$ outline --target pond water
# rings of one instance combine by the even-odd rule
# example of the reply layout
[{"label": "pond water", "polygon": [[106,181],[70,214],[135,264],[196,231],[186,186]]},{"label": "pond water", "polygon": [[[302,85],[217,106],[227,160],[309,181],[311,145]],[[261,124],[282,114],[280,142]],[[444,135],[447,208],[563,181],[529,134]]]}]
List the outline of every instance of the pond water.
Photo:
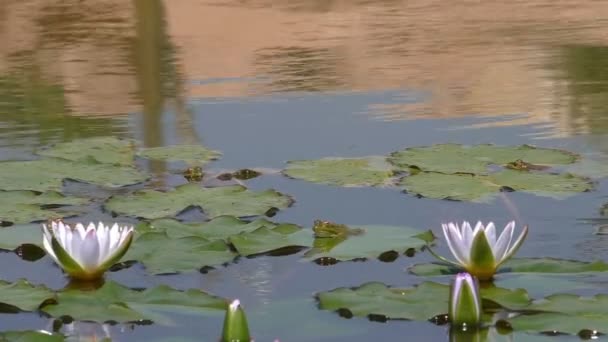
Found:
[{"label": "pond water", "polygon": [[[310,227],[316,219],[355,225],[390,225],[432,230],[439,239],[434,250],[447,256],[440,223],[451,220],[494,221],[500,228],[510,220],[531,226],[529,236],[517,255],[591,261],[608,259],[608,237],[595,233],[608,219],[600,210],[607,201],[608,183],[602,177],[608,166],[608,5],[597,1],[444,2],[425,0],[406,1],[204,0],[87,0],[2,0],[0,10],[0,161],[38,159],[34,152],[57,143],[98,136],[136,139],[145,148],[182,144],[199,144],[222,153],[221,158],[203,167],[208,175],[252,167],[266,172],[243,183],[251,190],[273,189],[293,197],[295,203],[270,219]],[[315,293],[376,281],[405,288],[429,280],[448,284],[450,276],[420,277],[406,272],[410,265],[434,261],[427,251],[411,257],[402,256],[393,261],[342,262],[328,267],[300,260],[304,251],[293,255],[246,257],[205,272],[150,276],[141,264],[107,274],[106,278],[132,288],[150,288],[164,283],[176,289],[199,289],[221,297],[240,299],[248,313],[255,341],[290,341],[448,340],[447,328],[427,322],[394,320],[383,323],[355,317],[348,320],[331,311],[318,310]],[[386,155],[401,149],[442,143],[516,145],[527,144],[576,152],[596,162],[583,173],[593,177],[594,189],[561,200],[522,192],[504,192],[490,202],[453,201],[415,197],[396,187],[338,187],[289,178],[277,172],[290,160]],[[206,317],[184,313],[171,315],[174,324],[119,324],[108,327],[114,341],[216,341],[221,332],[222,314]],[[509,288],[526,287],[531,297],[540,298],[558,291],[585,295],[608,294],[605,273],[542,276],[531,280],[515,273],[500,275],[496,285]],[[22,278],[58,291],[68,282],[49,256],[30,263],[9,252],[0,254],[0,279],[12,282]],[[184,183],[179,164],[138,159],[138,166],[153,176],[147,183],[118,190],[118,194],[142,188],[167,190]],[[99,200],[71,222],[97,220],[139,223],[134,217],[114,216],[102,209],[101,202],[117,192],[85,184],[65,184],[73,192]],[[50,329],[52,319],[39,312],[0,313],[0,331]],[[520,340],[579,340],[578,335],[552,337],[518,332],[500,338]],[[206,218],[199,213],[189,213],[181,219],[197,222]],[[213,178],[204,185],[226,185]],[[102,331],[92,323],[82,330]]]}]

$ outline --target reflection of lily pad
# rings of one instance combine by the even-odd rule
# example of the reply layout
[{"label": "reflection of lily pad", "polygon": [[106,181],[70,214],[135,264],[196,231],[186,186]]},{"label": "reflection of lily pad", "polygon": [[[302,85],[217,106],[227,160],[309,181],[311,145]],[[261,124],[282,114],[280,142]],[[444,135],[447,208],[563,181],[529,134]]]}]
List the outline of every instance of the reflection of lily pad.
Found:
[{"label": "reflection of lily pad", "polygon": [[0,341],[7,342],[61,342],[65,340],[63,335],[47,333],[48,332],[34,331],[8,331],[0,333]]},{"label": "reflection of lily pad", "polygon": [[[507,261],[498,269],[498,273],[503,273],[507,272],[514,273],[546,273],[563,274],[574,273],[597,272],[604,272],[608,271],[608,264],[601,261],[596,261],[591,263],[579,261],[547,258],[515,258]],[[420,276],[432,276],[456,274],[462,270],[453,266],[437,263],[427,263],[414,265],[408,269],[410,273]]]},{"label": "reflection of lily pad", "polygon": [[487,173],[487,166],[491,164],[503,165],[518,160],[522,160],[528,163],[540,165],[554,165],[569,164],[576,161],[577,155],[561,150],[534,147],[529,145],[515,146],[477,145],[471,147],[454,144],[440,144],[432,146],[408,148],[391,154],[388,161],[401,168],[414,167],[426,171],[431,171],[445,173],[462,173],[483,174]]},{"label": "reflection of lily pad", "polygon": [[313,242],[311,230],[303,229],[295,225],[284,224],[271,229],[266,227],[262,227],[250,232],[244,232],[236,235],[232,235],[229,240],[234,246],[240,255],[247,256],[273,251],[289,247],[310,247]]},{"label": "reflection of lily pad", "polygon": [[116,213],[152,219],[173,216],[190,207],[200,207],[208,217],[214,217],[222,215],[232,215],[241,217],[245,216],[262,215],[272,208],[285,208],[291,204],[290,198],[273,190],[258,192],[249,191],[244,186],[230,186],[211,188],[202,188],[195,184],[185,184],[172,191],[166,192],[151,190],[140,191],[131,195],[112,198],[106,202],[105,208]]},{"label": "reflection of lily pad", "polygon": [[472,175],[457,175],[428,172],[424,172],[409,176],[404,178],[400,183],[408,193],[417,194],[424,197],[438,199],[446,199],[466,201],[484,202],[488,200],[499,191],[499,186],[487,181],[483,178]]},{"label": "reflection of lily pad", "polygon": [[391,167],[386,161],[384,157],[370,157],[368,158],[329,158],[317,160],[310,160],[292,161],[288,162],[287,168],[283,171],[287,176],[312,182],[340,186],[375,186],[387,184],[393,174]]},{"label": "reflection of lily pad", "polygon": [[47,299],[52,299],[54,296],[50,290],[43,286],[34,286],[24,280],[20,280],[16,282],[11,283],[0,281],[0,303],[6,304],[17,308],[24,311],[32,311],[37,310],[40,305]]},{"label": "reflection of lily pad", "polygon": [[123,140],[112,137],[96,137],[94,138],[80,139],[57,144],[48,149],[37,151],[39,155],[50,157],[60,158],[75,161],[86,161],[90,159],[102,163],[128,166],[133,164],[135,152],[135,147],[134,142],[127,140]]},{"label": "reflection of lily pad", "polygon": [[[448,313],[449,286],[432,282],[424,282],[414,288],[391,288],[381,283],[374,282],[365,284],[355,288],[340,288],[317,294],[320,309],[338,311],[343,315],[364,316],[382,316],[387,319],[427,320],[438,315]],[[481,289],[481,297],[499,304],[508,302],[511,306],[522,307],[531,302],[524,290],[491,289],[487,290]]]},{"label": "reflection of lily pad", "polygon": [[123,167],[89,161],[75,162],[58,159],[40,159],[42,160],[25,161],[0,162],[0,190],[31,190],[43,192],[49,190],[61,191],[64,180],[69,179],[89,183],[100,186],[117,187],[135,184],[143,181],[148,178],[133,167]]},{"label": "reflection of lily pad", "polygon": [[88,203],[87,199],[72,197],[66,197],[56,192],[52,191],[40,194],[30,191],[0,191],[0,221],[16,223],[25,223],[59,217],[66,216],[70,214],[65,212],[59,213],[49,210],[40,208],[43,205],[52,205],[56,206],[67,205],[78,205]]},{"label": "reflection of lily pad", "polygon": [[224,242],[220,240],[212,241],[199,237],[192,236],[179,238],[169,238],[166,233],[160,232],[151,232],[140,235],[134,242],[133,246],[123,259],[126,260],[137,260],[143,263],[149,273],[156,274],[162,274],[195,271],[200,269],[205,266],[217,266],[232,261],[236,256]]},{"label": "reflection of lily pad", "polygon": [[524,315],[513,318],[509,320],[515,330],[528,331],[540,332],[551,331],[574,334],[577,334],[584,329],[598,332],[604,334],[608,333],[608,295],[599,294],[593,297],[581,297],[571,294],[556,294],[545,298],[530,305],[527,310],[543,312],[531,315]]},{"label": "reflection of lily pad", "polygon": [[[361,226],[356,228],[362,230],[361,233],[349,235],[330,248],[314,248],[306,253],[306,257],[310,259],[316,259],[324,257],[332,258],[337,260],[344,261],[362,258],[378,258],[383,252],[393,251],[401,254],[409,250],[415,250],[424,246],[429,242],[433,240],[433,234],[429,231],[422,231],[406,227],[382,226]],[[335,238],[315,238],[315,247],[318,241],[331,240]]]},{"label": "reflection of lily pad", "polygon": [[163,285],[141,291],[136,291],[113,282],[106,282],[102,287],[94,291],[83,291],[75,289],[65,290],[57,293],[58,303],[44,306],[42,310],[54,317],[69,316],[75,319],[98,322],[112,321],[117,322],[129,322],[141,320],[156,320],[162,317],[158,312],[173,312],[178,313],[183,312],[205,314],[216,312],[221,312],[226,309],[226,302],[222,299],[210,295],[198,290],[179,291]]},{"label": "reflection of lily pad", "polygon": [[274,228],[277,224],[262,218],[249,222],[241,220],[233,216],[218,216],[210,221],[201,223],[182,223],[178,221],[170,219],[161,219],[155,220],[138,230],[143,231],[166,232],[169,237],[174,238],[186,237],[191,236],[195,236],[211,240],[215,240],[219,239],[226,240],[232,235],[247,232],[251,232],[261,227]]},{"label": "reflection of lily pad", "polygon": [[503,186],[507,186],[515,190],[528,192],[540,195],[559,197],[571,195],[593,189],[593,185],[588,181],[581,177],[570,174],[553,174],[529,172],[524,172],[509,170],[505,170],[501,172],[489,175],[488,179],[496,184]]},{"label": "reflection of lily pad", "polygon": [[25,225],[16,225],[0,228],[0,249],[7,250],[13,250],[24,244],[33,244],[42,247],[42,234],[41,225],[37,224],[29,224]]},{"label": "reflection of lily pad", "polygon": [[149,159],[169,161],[182,161],[191,165],[204,165],[210,161],[218,159],[221,156],[220,152],[212,150],[200,145],[175,145],[171,146],[148,148],[142,150],[137,154],[141,157]]}]

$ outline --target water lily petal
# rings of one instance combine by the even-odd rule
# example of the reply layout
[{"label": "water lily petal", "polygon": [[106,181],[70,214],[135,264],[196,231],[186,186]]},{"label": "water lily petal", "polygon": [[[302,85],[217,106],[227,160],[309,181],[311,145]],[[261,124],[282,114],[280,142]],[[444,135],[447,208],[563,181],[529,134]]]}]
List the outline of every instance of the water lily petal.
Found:
[{"label": "water lily petal", "polygon": [[57,258],[58,263],[67,273],[72,274],[81,274],[85,272],[80,265],[63,247],[54,236],[51,242],[51,247],[55,254]]},{"label": "water lily petal", "polygon": [[512,221],[507,224],[501,234],[493,248],[494,252],[494,256],[498,263],[502,262],[512,240],[514,229],[515,223],[516,222]]},{"label": "water lily petal", "polygon": [[442,226],[444,234],[447,244],[455,259],[462,265],[466,265],[469,259],[468,255],[468,251],[464,243],[456,226],[450,223],[451,224],[443,224]]},{"label": "water lily petal", "polygon": [[494,246],[496,243],[496,231],[495,226],[493,222],[490,222],[486,225],[485,230],[486,237],[491,246]]},{"label": "water lily petal", "polygon": [[59,264],[59,261],[53,250],[52,245],[52,241],[53,237],[49,232],[45,225],[44,229],[45,231],[43,238],[43,246],[46,252],[55,262]]},{"label": "water lily petal", "polygon": [[[517,239],[513,244],[509,250],[504,254],[503,258],[499,261],[499,265],[500,264],[512,257],[517,251],[520,248],[528,234],[528,225],[524,226],[522,231]],[[514,221],[513,223],[512,221],[513,225],[514,227]]]},{"label": "water lily petal", "polygon": [[483,230],[481,230],[474,238],[470,251],[470,267],[467,267],[467,271],[482,280],[490,279],[494,274],[496,267],[495,257]]},{"label": "water lily petal", "polygon": [[474,234],[470,224],[466,221],[464,221],[461,227],[462,234],[463,244],[466,249],[466,254],[468,254],[468,250],[469,250],[474,237]]},{"label": "water lily petal", "polygon": [[106,269],[109,268],[116,263],[120,261],[121,258],[125,255],[129,248],[132,242],[133,238],[133,231],[129,229],[129,233],[126,236],[121,245],[120,245],[114,250],[110,252],[111,254],[106,257],[106,258],[100,266],[100,268]]},{"label": "water lily petal", "polygon": [[80,258],[78,261],[81,266],[88,272],[94,272],[98,268],[99,264],[99,245],[95,229],[87,230],[87,234],[79,247],[79,252]]}]

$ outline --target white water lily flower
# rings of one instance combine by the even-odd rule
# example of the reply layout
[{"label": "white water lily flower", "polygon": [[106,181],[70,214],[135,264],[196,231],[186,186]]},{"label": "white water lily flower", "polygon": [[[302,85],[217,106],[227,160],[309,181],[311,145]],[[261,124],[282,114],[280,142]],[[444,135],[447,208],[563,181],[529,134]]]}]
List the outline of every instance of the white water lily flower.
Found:
[{"label": "white water lily flower", "polygon": [[97,227],[93,222],[86,228],[80,223],[73,227],[59,220],[54,220],[48,225],[43,223],[43,230],[44,234],[43,245],[46,251],[65,272],[75,279],[86,280],[92,280],[100,278],[106,270],[121,259],[129,248],[133,238],[133,226],[119,226],[115,223],[112,227],[106,226],[100,221]]},{"label": "white water lily flower", "polygon": [[474,230],[466,220],[461,227],[454,223],[442,224],[443,231],[449,248],[456,259],[456,262],[448,260],[433,253],[437,257],[441,260],[463,268],[468,272],[481,280],[488,280],[492,278],[499,266],[515,254],[522,244],[526,237],[528,232],[528,227],[525,226],[516,241],[512,243],[515,224],[514,220],[508,223],[498,238],[497,237],[496,230],[493,222],[489,222],[485,227],[481,222],[477,223]]},{"label": "white water lily flower", "polygon": [[474,277],[467,273],[458,273],[452,282],[449,301],[449,318],[453,327],[467,327],[476,326],[480,323],[482,308],[478,282]]}]

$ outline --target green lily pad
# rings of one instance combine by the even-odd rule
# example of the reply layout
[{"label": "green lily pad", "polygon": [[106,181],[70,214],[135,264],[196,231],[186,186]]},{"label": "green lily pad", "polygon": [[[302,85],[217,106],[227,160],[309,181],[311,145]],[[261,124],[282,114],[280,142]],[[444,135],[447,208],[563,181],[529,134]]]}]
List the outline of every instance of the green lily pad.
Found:
[{"label": "green lily pad", "polygon": [[592,183],[581,177],[570,174],[553,174],[530,172],[523,172],[511,170],[505,170],[501,172],[492,174],[487,177],[493,183],[503,186],[507,186],[518,191],[523,191],[545,196],[556,197],[564,197],[578,193],[588,191],[593,189]]},{"label": "green lily pad", "polygon": [[217,160],[221,156],[220,152],[212,150],[200,145],[173,145],[173,146],[146,148],[141,150],[138,154],[141,157],[154,160],[173,161],[182,161],[190,165],[203,165],[213,160]]},{"label": "green lily pad", "polygon": [[67,216],[71,214],[66,212],[61,213],[41,208],[41,205],[79,205],[88,203],[88,199],[73,197],[66,197],[59,193],[52,191],[40,194],[30,191],[0,191],[0,221],[16,223],[25,223],[43,220],[55,217]]},{"label": "green lily pad", "polygon": [[[424,282],[413,288],[393,288],[381,283],[373,282],[364,284],[355,288],[340,288],[317,294],[320,309],[334,311],[338,310],[343,314],[361,317],[368,316],[382,316],[387,319],[426,320],[448,312],[449,290],[448,285],[431,282]],[[527,305],[530,301],[525,290],[487,289],[481,289],[481,297],[485,300],[490,300],[498,304],[504,303],[520,307]]]},{"label": "green lily pad", "polygon": [[17,308],[24,311],[35,311],[44,301],[55,298],[53,292],[43,286],[34,286],[25,280],[21,279],[16,282],[11,283],[0,281],[0,302]]},{"label": "green lily pad", "polygon": [[[498,273],[542,273],[565,274],[593,272],[604,272],[608,271],[608,264],[601,261],[589,262],[548,258],[515,258],[507,261],[498,269]],[[427,263],[414,265],[408,269],[410,273],[420,276],[434,276],[455,274],[463,270],[454,266],[437,263]]]},{"label": "green lily pad", "polygon": [[220,240],[211,241],[200,237],[190,236],[179,238],[171,238],[164,232],[149,232],[141,235],[134,241],[133,245],[122,260],[136,260],[142,262],[145,266],[148,272],[154,274],[163,274],[195,271],[200,269],[205,266],[217,266],[231,261],[237,256],[230,249],[226,243]]},{"label": "green lily pad", "polygon": [[522,160],[528,163],[540,165],[558,165],[574,163],[578,156],[569,152],[555,149],[539,148],[527,145],[515,146],[498,146],[485,144],[472,146],[466,146],[455,144],[439,144],[431,146],[408,148],[391,154],[388,161],[401,168],[413,167],[425,171],[431,171],[449,174],[460,173],[485,174],[490,164],[504,165],[517,160]]},{"label": "green lily pad", "polygon": [[401,181],[399,185],[404,187],[406,192],[419,195],[428,198],[458,200],[463,201],[486,202],[499,192],[499,186],[488,181],[484,178],[472,175],[450,174],[446,174],[430,172],[423,172],[410,176],[404,177]]},{"label": "green lily pad", "polygon": [[114,282],[108,281],[99,289],[92,291],[84,291],[76,289],[68,289],[57,293],[58,303],[44,306],[41,310],[54,317],[69,316],[77,320],[92,321],[101,323],[110,321],[122,323],[143,320],[155,320],[158,324],[159,319],[164,318],[159,312],[211,314],[223,313],[227,307],[225,300],[210,295],[199,290],[192,289],[185,291],[179,291],[163,285],[141,291],[135,291]]},{"label": "green lily pad", "polygon": [[313,239],[311,231],[306,229],[302,229],[296,225],[284,224],[271,229],[266,227],[262,227],[250,232],[245,232],[235,235],[230,236],[229,241],[235,248],[240,255],[247,256],[265,253],[289,247],[310,247],[313,243]]},{"label": "green lily pad", "polygon": [[591,297],[581,297],[571,294],[556,294],[545,298],[530,305],[527,310],[542,312],[531,315],[524,315],[513,318],[509,320],[514,329],[522,331],[531,331],[538,332],[553,331],[572,334],[577,334],[582,330],[595,330],[603,334],[608,333],[608,295],[601,294]]},{"label": "green lily pad", "polygon": [[86,161],[91,159],[101,163],[128,166],[133,164],[135,153],[135,145],[133,141],[120,139],[113,137],[93,137],[95,138],[80,139],[57,144],[48,149],[36,151],[38,155],[65,159],[73,161]]},{"label": "green lily pad", "polygon": [[223,215],[245,216],[262,215],[272,208],[286,208],[292,203],[290,198],[273,190],[268,190],[261,192],[253,192],[240,185],[209,188],[202,188],[195,184],[187,184],[177,187],[174,191],[164,192],[152,190],[144,190],[130,195],[110,198],[105,204],[105,208],[113,212],[131,216],[153,219],[173,216],[190,207],[200,207],[208,217],[215,217]]},{"label": "green lily pad", "polygon": [[301,179],[312,182],[347,187],[378,186],[388,184],[390,179],[394,175],[391,166],[386,161],[384,157],[369,157],[367,158],[329,158],[317,160],[312,160],[290,161],[283,173],[291,178]]},{"label": "green lily pad", "polygon": [[249,222],[241,220],[233,216],[218,216],[207,222],[199,223],[184,223],[171,219],[158,219],[139,229],[140,232],[152,231],[157,232],[166,232],[170,238],[177,238],[195,236],[211,240],[227,240],[230,236],[241,233],[251,232],[261,227],[274,228],[279,225],[262,218]]},{"label": "green lily pad", "polygon": [[90,160],[78,162],[69,161],[56,158],[30,161],[20,161],[0,162],[0,190],[30,190],[43,192],[48,190],[61,191],[64,180],[69,179],[109,187],[119,187],[139,183],[147,179],[145,175],[134,168],[98,163]]},{"label": "green lily pad", "polygon": [[64,335],[54,334],[38,331],[8,331],[0,333],[0,341],[5,342],[61,342],[65,340]]},{"label": "green lily pad", "polygon": [[0,249],[5,250],[13,250],[24,244],[33,244],[42,247],[42,229],[40,224],[27,224],[25,225],[16,225],[0,228]]},{"label": "green lily pad", "polygon": [[376,258],[385,252],[392,251],[402,254],[409,250],[418,250],[434,239],[433,234],[429,231],[422,231],[407,227],[383,226],[358,226],[359,232],[355,234],[350,234],[343,239],[337,240],[337,243],[329,246],[323,242],[332,240],[336,237],[315,238],[314,247],[306,253],[306,258],[310,259],[327,258],[332,258],[341,261],[345,261],[363,258]]}]

